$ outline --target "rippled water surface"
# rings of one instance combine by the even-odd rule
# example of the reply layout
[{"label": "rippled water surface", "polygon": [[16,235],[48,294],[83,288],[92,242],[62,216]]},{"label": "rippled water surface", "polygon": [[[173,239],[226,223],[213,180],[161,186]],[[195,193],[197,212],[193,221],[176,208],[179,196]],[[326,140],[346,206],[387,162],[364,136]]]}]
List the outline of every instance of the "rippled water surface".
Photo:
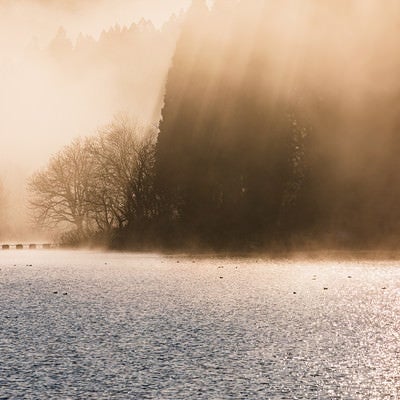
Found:
[{"label": "rippled water surface", "polygon": [[331,262],[272,261],[265,259],[244,259],[169,257],[115,253],[11,250],[0,252],[0,398],[111,399],[400,399],[400,261]]}]

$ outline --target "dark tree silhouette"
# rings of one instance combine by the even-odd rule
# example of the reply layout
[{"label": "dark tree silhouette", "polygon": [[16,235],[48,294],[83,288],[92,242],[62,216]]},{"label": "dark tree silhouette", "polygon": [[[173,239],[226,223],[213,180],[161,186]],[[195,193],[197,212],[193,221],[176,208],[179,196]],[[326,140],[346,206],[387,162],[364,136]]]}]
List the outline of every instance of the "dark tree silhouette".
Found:
[{"label": "dark tree silhouette", "polygon": [[[184,232],[189,232],[203,242],[216,243],[241,243],[258,244],[267,238],[271,239],[283,228],[283,216],[289,204],[293,205],[303,178],[300,165],[294,165],[302,161],[301,152],[305,135],[296,116],[297,109],[285,96],[278,98],[271,95],[273,88],[268,75],[268,49],[252,50],[254,37],[243,37],[248,21],[240,17],[240,8],[226,2],[218,2],[211,13],[202,1],[196,1],[188,13],[176,51],[168,79],[157,150],[158,185],[169,221],[176,221]],[[253,7],[260,7],[259,2],[254,2]],[[244,64],[243,57],[246,52],[247,56]]]}]

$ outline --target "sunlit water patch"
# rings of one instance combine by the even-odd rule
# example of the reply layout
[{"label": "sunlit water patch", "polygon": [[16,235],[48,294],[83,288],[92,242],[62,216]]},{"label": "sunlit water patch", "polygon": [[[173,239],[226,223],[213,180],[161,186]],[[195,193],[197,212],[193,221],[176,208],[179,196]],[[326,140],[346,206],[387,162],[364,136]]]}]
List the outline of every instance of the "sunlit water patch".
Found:
[{"label": "sunlit water patch", "polygon": [[48,251],[0,251],[0,398],[175,399],[400,399],[400,261],[331,262],[274,261],[261,259],[168,257],[112,253]]}]

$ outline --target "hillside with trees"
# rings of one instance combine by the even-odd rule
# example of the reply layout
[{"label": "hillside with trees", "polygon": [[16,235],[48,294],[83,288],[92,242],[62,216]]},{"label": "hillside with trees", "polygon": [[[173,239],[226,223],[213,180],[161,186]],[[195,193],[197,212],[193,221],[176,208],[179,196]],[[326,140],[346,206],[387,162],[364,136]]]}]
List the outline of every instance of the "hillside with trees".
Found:
[{"label": "hillside with trees", "polygon": [[[211,10],[203,0],[193,0],[184,18],[167,76],[158,133],[140,135],[140,142],[123,127],[112,126],[88,142],[76,142],[57,157],[64,157],[70,151],[84,154],[85,181],[79,188],[85,191],[72,196],[85,204],[73,206],[65,199],[56,199],[57,206],[67,201],[69,217],[73,209],[76,215],[66,222],[74,224],[79,237],[95,236],[106,231],[113,245],[131,247],[144,243],[171,248],[237,249],[241,250],[314,246],[343,247],[395,246],[400,229],[399,142],[399,104],[400,83],[398,76],[400,57],[396,38],[399,32],[400,8],[393,3],[382,9],[372,6],[363,12],[356,1],[331,3],[312,1],[308,8],[291,0],[266,2],[262,0],[231,1],[216,0]],[[162,38],[169,43],[177,31],[169,27],[156,34],[149,25],[142,23],[139,28],[144,42],[133,40],[131,29],[116,28],[104,35],[95,47],[81,37],[74,51],[67,45],[62,33],[53,49],[62,48],[62,53],[79,68],[82,58],[99,56],[80,48],[107,48],[103,53],[115,58],[114,66],[120,69],[122,76],[130,74],[119,46],[128,41],[135,49],[149,48],[150,41]],[[36,209],[47,203],[41,174],[33,178],[33,192],[37,194]],[[134,64],[136,69],[159,64],[160,54],[150,54]],[[56,156],[44,172],[45,178],[59,162]],[[43,209],[40,219],[55,219]],[[140,109],[139,105],[131,101],[130,107]]]}]

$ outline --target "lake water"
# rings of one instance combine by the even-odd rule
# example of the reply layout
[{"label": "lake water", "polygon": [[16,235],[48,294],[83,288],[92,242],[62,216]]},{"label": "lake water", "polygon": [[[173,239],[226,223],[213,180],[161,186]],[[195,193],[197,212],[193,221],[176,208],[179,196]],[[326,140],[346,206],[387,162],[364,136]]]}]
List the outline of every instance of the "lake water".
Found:
[{"label": "lake water", "polygon": [[235,399],[400,399],[400,261],[325,262],[232,258],[203,258],[94,252],[9,250],[0,252],[0,399]]}]

